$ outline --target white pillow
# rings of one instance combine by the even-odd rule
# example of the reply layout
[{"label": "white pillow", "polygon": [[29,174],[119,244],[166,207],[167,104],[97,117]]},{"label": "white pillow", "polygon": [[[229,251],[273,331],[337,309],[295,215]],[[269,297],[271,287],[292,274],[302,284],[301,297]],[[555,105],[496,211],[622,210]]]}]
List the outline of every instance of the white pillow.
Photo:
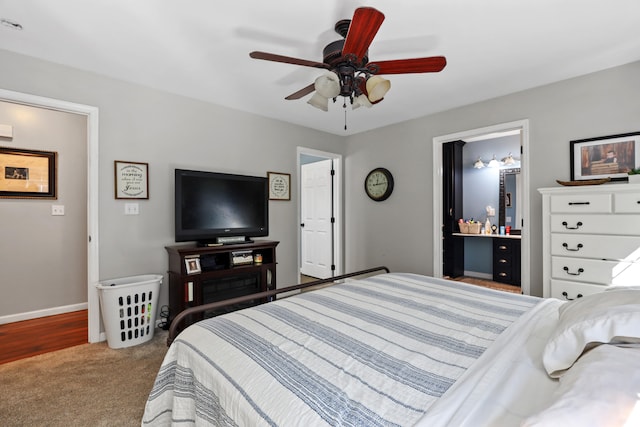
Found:
[{"label": "white pillow", "polygon": [[552,377],[560,377],[565,370],[570,368],[585,350],[604,343],[640,343],[640,291],[626,289],[613,292],[603,292],[586,296],[561,305],[559,309],[559,324],[547,343],[543,353],[543,363],[548,374]]},{"label": "white pillow", "polygon": [[582,427],[587,426],[640,426],[640,348],[626,348],[609,345],[601,345],[583,355],[565,375],[561,377],[559,386],[551,397],[551,405],[524,421],[522,425],[527,427],[542,426]]}]

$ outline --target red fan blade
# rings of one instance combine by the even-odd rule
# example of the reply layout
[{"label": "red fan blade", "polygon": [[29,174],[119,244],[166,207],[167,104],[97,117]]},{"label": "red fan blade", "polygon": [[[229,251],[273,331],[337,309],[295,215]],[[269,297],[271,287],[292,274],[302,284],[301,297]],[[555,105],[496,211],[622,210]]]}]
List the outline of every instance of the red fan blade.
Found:
[{"label": "red fan blade", "polygon": [[439,72],[446,66],[446,58],[442,56],[438,56],[434,57],[418,58],[399,60],[380,61],[367,64],[367,69],[374,74],[395,74],[416,73]]},{"label": "red fan blade", "polygon": [[373,8],[369,7],[361,7],[356,10],[350,24],[349,29],[344,44],[342,52],[343,56],[350,54],[355,55],[359,61],[362,59],[374,38],[384,19],[384,14]]},{"label": "red fan blade", "polygon": [[317,68],[330,69],[331,67],[327,64],[319,62],[301,59],[279,55],[264,52],[254,51],[249,54],[251,58],[264,60],[291,64],[312,67]]},{"label": "red fan blade", "polygon": [[306,87],[290,95],[285,98],[287,100],[294,100],[299,99],[312,92],[315,90],[315,83],[312,83]]}]

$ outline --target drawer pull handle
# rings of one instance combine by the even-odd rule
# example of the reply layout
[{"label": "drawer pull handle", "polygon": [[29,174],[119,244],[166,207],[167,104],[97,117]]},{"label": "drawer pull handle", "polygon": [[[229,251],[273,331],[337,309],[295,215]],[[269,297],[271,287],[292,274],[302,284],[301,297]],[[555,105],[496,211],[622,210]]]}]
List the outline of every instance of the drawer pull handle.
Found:
[{"label": "drawer pull handle", "polygon": [[590,205],[590,202],[586,201],[588,202],[571,202],[567,203],[571,206],[576,205]]},{"label": "drawer pull handle", "polygon": [[508,276],[506,275],[508,274],[504,272],[500,272],[499,275],[499,276],[504,277]]},{"label": "drawer pull handle", "polygon": [[570,272],[568,267],[566,266],[564,266],[563,269],[566,273],[570,275],[577,276],[584,272],[584,270],[583,268],[579,268],[577,271],[577,273],[574,273]]},{"label": "drawer pull handle", "polygon": [[576,248],[569,248],[567,243],[563,243],[562,246],[566,249],[564,250],[571,251],[576,251],[576,252],[580,250],[583,246],[581,243],[577,244]]},{"label": "drawer pull handle", "polygon": [[508,261],[504,259],[499,259],[498,262],[501,263],[507,263]]},{"label": "drawer pull handle", "polygon": [[569,227],[567,222],[565,221],[563,221],[562,224],[567,229],[571,229],[573,230],[578,229],[584,224],[581,222],[577,222],[575,227]]},{"label": "drawer pull handle", "polygon": [[506,250],[507,248],[507,246],[501,245],[497,247],[499,248],[497,249],[502,250]]},{"label": "drawer pull handle", "polygon": [[[574,300],[574,298],[570,298],[569,299],[568,294],[565,290],[562,294],[565,298],[566,300],[570,301]],[[575,299],[580,298],[584,297],[583,296],[582,294],[577,294],[577,295]]]}]

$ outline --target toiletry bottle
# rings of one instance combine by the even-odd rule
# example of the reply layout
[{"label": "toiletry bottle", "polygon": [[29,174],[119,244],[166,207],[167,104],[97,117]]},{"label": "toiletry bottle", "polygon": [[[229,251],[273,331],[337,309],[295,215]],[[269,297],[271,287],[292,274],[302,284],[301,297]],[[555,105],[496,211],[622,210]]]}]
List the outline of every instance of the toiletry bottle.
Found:
[{"label": "toiletry bottle", "polygon": [[486,234],[491,234],[491,224],[489,220],[489,218],[487,218],[485,224],[485,230]]}]

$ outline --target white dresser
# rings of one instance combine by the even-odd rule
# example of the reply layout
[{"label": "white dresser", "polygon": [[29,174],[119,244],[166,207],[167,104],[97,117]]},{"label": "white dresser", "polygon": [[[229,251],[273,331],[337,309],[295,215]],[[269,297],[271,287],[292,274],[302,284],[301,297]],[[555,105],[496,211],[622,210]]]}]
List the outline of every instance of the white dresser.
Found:
[{"label": "white dresser", "polygon": [[623,183],[590,186],[539,188],[543,201],[542,217],[543,233],[543,296],[569,300],[603,291],[609,286],[640,285],[640,185]]}]

